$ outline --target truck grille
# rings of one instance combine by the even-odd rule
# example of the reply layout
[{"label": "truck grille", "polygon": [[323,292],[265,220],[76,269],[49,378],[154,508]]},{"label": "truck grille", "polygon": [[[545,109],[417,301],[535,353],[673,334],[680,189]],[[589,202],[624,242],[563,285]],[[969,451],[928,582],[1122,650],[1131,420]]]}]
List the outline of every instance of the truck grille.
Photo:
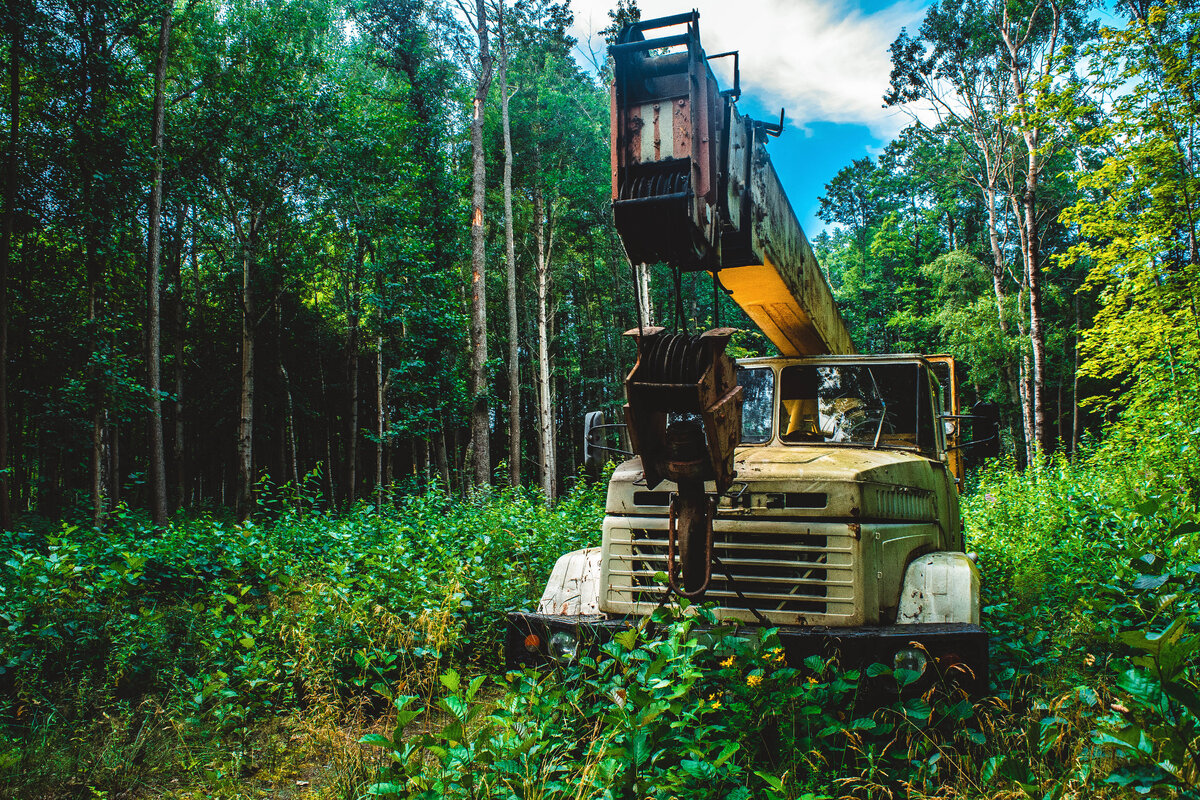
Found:
[{"label": "truck grille", "polygon": [[[721,528],[719,522],[714,531],[714,552],[733,578],[732,584],[721,568],[715,565],[705,600],[716,602],[719,609],[739,610],[754,609],[779,622],[796,623],[798,617],[851,617],[854,613],[854,581],[850,536],[813,532],[802,525],[794,532],[780,531],[778,524],[770,531]],[[656,573],[666,571],[667,530],[657,528],[612,529],[609,550],[609,592],[612,602],[658,605],[666,588],[654,579]]]}]

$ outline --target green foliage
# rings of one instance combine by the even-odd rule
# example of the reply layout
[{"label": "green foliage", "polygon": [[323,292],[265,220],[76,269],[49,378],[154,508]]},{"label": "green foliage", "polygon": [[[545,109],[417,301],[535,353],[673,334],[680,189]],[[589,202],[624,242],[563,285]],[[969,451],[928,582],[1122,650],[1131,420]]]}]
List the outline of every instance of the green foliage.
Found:
[{"label": "green foliage", "polygon": [[727,625],[696,630],[697,623],[714,621],[702,608],[697,615],[663,612],[615,636],[596,657],[584,656],[549,673],[510,673],[498,684],[503,694],[490,704],[479,699],[479,678],[468,686],[455,672],[442,676],[450,693],[424,708],[412,697],[399,698],[397,724],[393,736],[368,736],[363,742],[387,749],[393,762],[371,792],[408,797],[493,797],[702,798],[829,798],[834,779],[857,792],[894,791],[903,784],[933,786],[944,774],[938,764],[943,756],[981,740],[972,705],[953,690],[935,686],[930,692],[878,707],[879,692],[906,687],[917,677],[875,665],[866,672],[844,671],[816,656],[796,665],[787,664],[775,630],[739,631]]},{"label": "green foliage", "polygon": [[48,535],[22,531],[6,535],[0,581],[0,720],[21,745],[17,759],[3,761],[4,781],[17,782],[36,752],[27,747],[43,731],[81,725],[151,701],[188,722],[194,739],[245,743],[265,720],[299,710],[376,701],[379,691],[432,692],[438,672],[453,664],[484,670],[497,666],[503,612],[535,601],[558,554],[588,544],[600,526],[600,489],[581,484],[551,509],[532,492],[509,491],[467,503],[438,491],[407,498],[397,508],[358,507],[341,516],[290,506],[272,520],[233,525],[209,518],[182,519],[165,529],[153,529],[133,514],[104,533],[67,526]]}]

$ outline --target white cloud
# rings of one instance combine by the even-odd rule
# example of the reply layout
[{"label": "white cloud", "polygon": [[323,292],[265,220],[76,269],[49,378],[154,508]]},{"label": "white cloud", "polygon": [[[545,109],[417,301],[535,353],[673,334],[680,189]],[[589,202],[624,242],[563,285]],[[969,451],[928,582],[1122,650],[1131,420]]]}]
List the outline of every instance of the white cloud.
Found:
[{"label": "white cloud", "polygon": [[[818,121],[864,124],[886,141],[910,121],[902,112],[881,107],[890,71],[888,47],[905,25],[911,30],[919,26],[926,5],[918,0],[902,0],[868,14],[841,0],[695,0],[685,4],[675,0],[640,0],[644,19],[678,13],[694,5],[700,12],[701,38],[707,53],[739,50],[743,91],[756,95],[766,106],[785,106],[790,123],[801,126]],[[585,54],[589,37],[608,25],[613,0],[573,0],[576,22],[573,33],[578,39]],[[591,46],[595,53],[603,54],[603,42],[593,38]]]}]

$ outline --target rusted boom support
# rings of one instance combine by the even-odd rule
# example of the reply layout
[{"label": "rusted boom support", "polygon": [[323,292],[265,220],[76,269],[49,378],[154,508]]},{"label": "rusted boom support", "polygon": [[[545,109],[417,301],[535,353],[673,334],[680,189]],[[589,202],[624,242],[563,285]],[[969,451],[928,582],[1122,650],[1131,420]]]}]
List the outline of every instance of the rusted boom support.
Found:
[{"label": "rusted boom support", "polygon": [[[700,43],[697,12],[640,22],[626,28],[610,51],[615,61],[612,94],[612,167],[614,218],[630,259],[636,263],[663,262],[683,271],[714,271],[733,299],[785,355],[854,353],[855,349],[825,279],[766,152],[765,138],[779,133],[783,126],[759,122],[738,114],[735,102],[739,93],[735,53],[711,57],[735,56],[735,88],[721,92]],[[684,32],[647,40],[646,31],[684,25]]]}]

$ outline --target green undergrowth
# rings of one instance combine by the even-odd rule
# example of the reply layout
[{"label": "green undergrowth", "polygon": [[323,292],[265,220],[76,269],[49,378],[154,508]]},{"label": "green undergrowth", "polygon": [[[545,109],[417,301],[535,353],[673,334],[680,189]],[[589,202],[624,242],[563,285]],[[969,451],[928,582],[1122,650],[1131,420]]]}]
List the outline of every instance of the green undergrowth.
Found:
[{"label": "green undergrowth", "polygon": [[435,491],[330,514],[279,496],[259,518],[245,524],[194,515],[157,530],[133,514],[118,514],[103,531],[66,525],[7,534],[0,551],[0,797],[250,797],[643,798],[1200,797],[1200,564],[1193,455],[1160,441],[1150,449],[1116,435],[1073,459],[1050,457],[1022,472],[1002,461],[974,476],[962,503],[969,547],[977,551],[983,579],[983,621],[991,636],[990,692],[968,699],[936,662],[931,683],[880,664],[858,672],[821,659],[787,664],[770,630],[691,636],[695,616],[670,610],[609,642],[603,653],[547,672],[502,673],[500,658],[504,612],[534,605],[556,556],[598,540],[604,487],[581,486],[552,506],[529,492],[503,491],[466,500]]},{"label": "green undergrowth", "polygon": [[[990,692],[968,699],[936,663],[937,679],[917,693],[912,675],[877,664],[863,671],[839,669],[836,660],[786,664],[770,631],[690,637],[691,618],[667,616],[606,644],[603,654],[544,674],[510,674],[494,682],[500,695],[479,699],[489,681],[445,674],[440,698],[396,697],[399,718],[391,733],[367,736],[363,741],[385,751],[390,761],[371,790],[379,795],[427,798],[836,798],[1012,797],[1037,798],[1200,797],[1200,603],[1193,465],[1186,450],[1173,450],[1178,460],[1160,458],[1166,445],[1144,451],[1115,436],[1070,460],[1055,455],[1022,472],[1001,461],[976,476],[963,504],[969,545],[977,551],[984,579],[983,621],[991,636]],[[879,702],[879,686],[892,688],[900,698]]]},{"label": "green undergrowth", "polygon": [[377,686],[420,695],[432,691],[439,673],[452,666],[477,671],[498,670],[503,614],[539,595],[557,554],[594,542],[600,529],[602,488],[581,485],[551,508],[534,492],[504,491],[466,501],[436,491],[400,499],[382,508],[366,505],[336,515],[281,503],[276,514],[239,525],[207,517],[184,518],[158,530],[133,514],[118,514],[104,531],[74,526],[6,534],[0,550],[0,796],[91,796],[89,792],[119,791],[183,773],[220,787],[274,763],[260,740],[268,721],[319,716],[330,726],[378,718],[388,707]]}]

